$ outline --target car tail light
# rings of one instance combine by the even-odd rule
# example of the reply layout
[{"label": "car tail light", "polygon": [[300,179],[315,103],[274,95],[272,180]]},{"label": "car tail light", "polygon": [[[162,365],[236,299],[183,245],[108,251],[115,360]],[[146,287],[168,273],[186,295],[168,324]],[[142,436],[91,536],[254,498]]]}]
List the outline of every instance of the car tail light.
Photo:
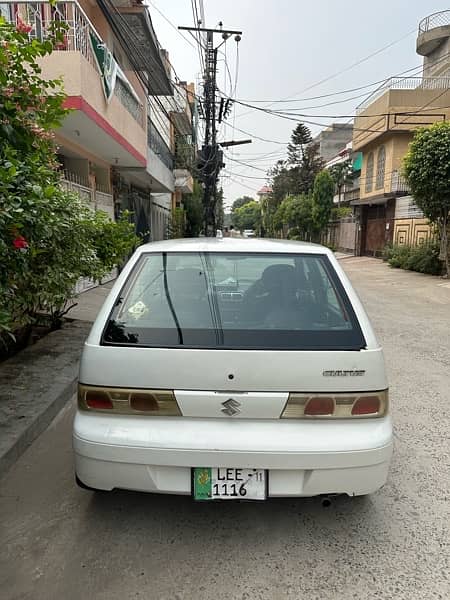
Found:
[{"label": "car tail light", "polygon": [[103,410],[108,409],[113,409],[113,404],[108,394],[100,390],[88,390],[85,395],[85,401],[87,406],[91,409],[101,409]]},{"label": "car tail light", "polygon": [[306,404],[304,411],[304,415],[315,416],[328,416],[334,414],[334,399],[331,397],[326,397],[316,396],[311,398],[310,398]]},{"label": "car tail light", "polygon": [[174,395],[173,391],[167,390],[145,390],[121,388],[114,388],[90,386],[79,384],[78,389],[78,405],[80,410],[89,411],[105,411],[123,414],[138,414],[156,416],[182,416]]},{"label": "car tail light", "polygon": [[380,398],[375,395],[370,396],[364,396],[357,399],[352,408],[352,415],[369,415],[378,414],[380,407]]},{"label": "car tail light", "polygon": [[146,393],[132,393],[130,396],[130,406],[133,410],[138,411],[148,412],[157,411],[159,408],[158,402],[154,395]]},{"label": "car tail light", "polygon": [[294,419],[329,418],[333,419],[346,418],[356,418],[381,417],[387,414],[388,410],[388,390],[384,390],[373,392],[359,392],[326,394],[298,393],[291,393],[283,412],[280,418]]}]

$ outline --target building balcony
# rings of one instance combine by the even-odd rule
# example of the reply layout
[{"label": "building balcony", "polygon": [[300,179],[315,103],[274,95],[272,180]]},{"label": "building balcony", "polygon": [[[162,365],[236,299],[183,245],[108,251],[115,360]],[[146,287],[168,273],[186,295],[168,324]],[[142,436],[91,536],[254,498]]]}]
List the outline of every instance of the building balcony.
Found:
[{"label": "building balcony", "polygon": [[426,78],[414,77],[412,78],[392,78],[388,80],[370,96],[367,100],[360,104],[356,110],[353,139],[353,150],[358,151],[387,133],[412,132],[418,128],[448,119],[450,115],[450,77],[434,77]]},{"label": "building balcony", "polygon": [[41,59],[42,76],[46,79],[62,78],[64,90],[67,94],[66,107],[74,110],[66,117],[61,127],[57,131],[58,141],[62,137],[107,162],[118,166],[133,167],[146,167],[146,106],[128,80],[125,74],[118,68],[113,94],[107,99],[104,90],[99,65],[94,52],[94,46],[102,49],[107,48],[96,29],[79,4],[75,1],[58,2],[55,7],[48,3],[2,2],[2,12],[8,7],[6,18],[13,20],[19,16],[24,21],[32,26],[30,36],[43,40],[47,38],[52,21],[57,20],[64,21],[67,25],[63,40],[56,48],[52,54]]},{"label": "building balcony", "polygon": [[148,145],[147,150],[147,172],[150,176],[152,180],[151,185],[151,190],[156,193],[173,192],[175,188],[175,180],[173,171],[174,167],[174,158],[170,149],[153,121],[149,117],[148,121],[147,136]]},{"label": "building balcony", "polygon": [[188,169],[174,169],[175,183],[175,190],[180,192],[184,194],[188,194],[193,193],[194,184],[192,176]]},{"label": "building balcony", "polygon": [[94,209],[104,211],[109,215],[111,219],[114,219],[114,205],[112,193],[108,190],[102,190],[98,187],[94,189],[90,187],[88,179],[83,177],[78,174],[65,170],[61,182],[66,189],[75,193],[89,206]]},{"label": "building balcony", "polygon": [[393,171],[391,175],[390,181],[390,185],[389,194],[396,196],[402,196],[409,195],[410,191],[407,183],[405,178],[397,171]]},{"label": "building balcony", "polygon": [[444,39],[450,37],[450,10],[444,10],[430,15],[425,18],[419,23],[419,27],[416,47],[417,53],[424,56],[428,55],[438,48]]},{"label": "building balcony", "polygon": [[175,135],[175,168],[180,169],[185,169],[192,171],[195,165],[195,148],[191,136],[187,136]]},{"label": "building balcony", "polygon": [[343,201],[344,203],[348,203],[352,201],[357,200],[360,198],[360,189],[359,184],[357,187],[353,187],[350,189],[345,190],[343,193]]},{"label": "building balcony", "polygon": [[383,176],[381,175],[382,182],[376,183],[380,180],[378,175],[373,187],[366,188],[366,186],[360,190],[360,197],[351,200],[350,205],[377,204],[383,204],[389,199],[408,196],[410,193],[407,183],[399,171],[395,170],[391,173],[387,173],[383,181]]},{"label": "building balcony", "polygon": [[188,97],[187,90],[183,88],[181,84],[175,86],[174,99],[175,108],[172,108],[171,113],[171,117],[175,127],[179,134],[187,136],[188,135],[192,135],[193,124],[192,123],[192,115],[190,105],[188,101]]},{"label": "building balcony", "polygon": [[148,74],[148,91],[152,95],[172,96],[174,92],[170,76],[170,68],[165,51],[160,48],[152,23],[148,8],[142,2],[135,0],[111,0],[116,10],[109,12],[108,16],[113,20],[120,34],[126,39],[135,51],[133,60],[140,70]]}]

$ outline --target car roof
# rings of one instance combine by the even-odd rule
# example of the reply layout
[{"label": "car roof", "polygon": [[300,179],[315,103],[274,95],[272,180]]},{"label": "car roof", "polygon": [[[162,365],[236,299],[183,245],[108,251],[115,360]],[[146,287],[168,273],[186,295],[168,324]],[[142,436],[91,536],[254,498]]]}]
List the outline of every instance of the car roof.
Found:
[{"label": "car roof", "polygon": [[139,253],[158,252],[215,252],[260,253],[297,253],[320,254],[332,254],[329,249],[321,245],[298,241],[260,238],[204,238],[192,238],[176,239],[157,242],[153,242],[142,245],[138,249]]}]

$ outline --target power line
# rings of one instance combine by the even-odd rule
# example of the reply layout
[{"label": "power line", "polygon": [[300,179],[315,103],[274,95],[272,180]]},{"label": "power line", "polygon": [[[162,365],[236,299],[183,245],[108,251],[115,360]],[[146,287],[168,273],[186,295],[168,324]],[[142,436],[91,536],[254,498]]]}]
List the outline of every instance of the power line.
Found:
[{"label": "power line", "polygon": [[249,168],[263,172],[267,172],[265,171],[267,170],[259,168],[242,161],[236,159],[229,156],[225,155],[227,159],[232,161],[248,167]]},{"label": "power line", "polygon": [[[203,72],[205,71],[205,64],[202,52],[205,49],[201,42],[200,33],[198,31],[196,36],[190,31],[189,33],[196,39],[197,45],[197,49],[199,57],[200,64]],[[201,23],[198,15],[197,8],[197,4],[195,0],[191,0],[192,14],[193,12],[194,27],[199,27]]]},{"label": "power line", "polygon": [[[286,116],[305,117],[313,119],[318,118],[343,119],[344,118],[351,119],[355,118],[355,115],[316,115],[299,112],[301,110],[315,109],[334,104],[345,103],[360,96],[356,96],[352,98],[348,98],[331,103],[320,104],[314,106],[291,109],[290,111],[285,109],[281,110],[273,110],[263,107],[255,106],[247,102],[235,99],[235,102],[258,111],[273,115],[282,116]],[[390,78],[383,80],[384,85],[388,81],[394,79],[408,79],[411,75],[400,77],[405,73],[418,69],[416,68],[404,71]],[[450,51],[432,63],[430,66],[435,66],[447,60],[450,55]],[[385,112],[384,114],[370,115],[361,115],[364,117],[385,116]],[[367,98],[368,99],[381,88],[379,88],[370,94]],[[364,93],[363,96],[367,97]]]},{"label": "power line", "polygon": [[[204,185],[203,203],[204,209],[204,233],[208,236],[214,235],[216,227],[216,206],[218,193],[217,184],[220,171],[223,167],[222,162],[223,152],[217,143],[217,122],[221,123],[227,112],[230,99],[225,103],[223,98],[221,98],[219,111],[217,111],[217,63],[219,46],[215,47],[214,42],[214,33],[221,33],[223,40],[222,45],[231,35],[235,35],[236,42],[240,41],[242,31],[223,30],[222,23],[219,24],[220,29],[215,29],[200,27],[196,0],[191,0],[195,27],[178,27],[181,29],[196,33],[199,45],[205,50],[203,98],[199,100],[203,108],[205,125],[204,132],[204,142],[200,154],[200,163],[201,178]],[[201,44],[200,32],[206,32],[206,43],[204,48]],[[234,91],[231,87],[230,96]]]},{"label": "power line", "polygon": [[[243,102],[252,103],[250,104],[264,103],[272,105],[275,104],[291,102],[304,102],[319,99],[323,99],[366,89],[385,82],[389,77],[383,77],[385,78],[360,86],[346,89],[335,92],[320,95],[297,99],[294,97],[286,99],[264,99],[266,100],[257,99],[251,100],[238,98]],[[413,71],[422,70],[423,66],[422,64],[416,66],[399,73],[399,76]]]},{"label": "power line", "polygon": [[[362,58],[348,66],[325,78],[309,86],[308,86],[292,96],[283,98],[280,100],[288,100],[294,98],[300,94],[304,92],[319,86],[344,73],[365,62],[371,58],[383,52],[401,41],[413,33],[417,31],[415,27],[414,29],[379,49]],[[243,116],[253,111],[247,111],[246,113],[242,113],[239,117]],[[265,108],[270,106],[274,103],[269,103]]]},{"label": "power line", "polygon": [[[355,115],[320,115],[295,112],[291,112],[287,110],[270,110],[263,107],[253,106],[240,100],[236,100],[236,102],[265,113],[283,118],[294,117],[300,117],[314,119],[322,118],[339,119],[348,119],[349,121],[355,118]],[[450,56],[450,53],[447,54],[431,64],[433,66],[447,60],[447,56]],[[390,79],[407,79],[409,77],[399,77],[403,73],[407,73],[413,69],[408,69]],[[302,109],[296,108],[295,111],[304,110],[308,108],[313,109],[318,108],[325,105],[316,105],[318,106],[305,107]],[[362,115],[363,118],[367,118],[375,116],[384,116],[387,114],[385,113],[377,115]],[[328,124],[308,122],[313,125],[328,127]],[[234,100],[231,96],[222,93],[222,97]],[[348,102],[350,98],[338,101],[336,103]],[[374,91],[369,97],[374,94],[377,90]],[[385,79],[384,82],[389,81],[389,79]],[[233,118],[233,124],[235,127],[235,122]],[[295,119],[287,119],[291,120],[295,121]]]},{"label": "power line", "polygon": [[224,171],[230,175],[234,176],[235,177],[241,177],[247,179],[253,179],[267,181],[269,177],[259,177],[253,176],[237,173],[232,173],[225,169]]},{"label": "power line", "polygon": [[[235,179],[234,178],[234,177],[230,175],[229,177],[230,181],[247,189],[253,192],[257,192],[256,191],[255,187],[251,187]],[[225,185],[228,185],[226,182]],[[256,187],[258,187],[257,185]]]},{"label": "power line", "polygon": [[[312,121],[311,119],[321,119],[325,118],[330,119],[343,119],[347,118],[351,119],[360,118],[387,117],[394,113],[383,113],[370,114],[334,115],[315,115],[296,113],[292,113],[272,111],[259,107],[254,107],[259,111],[265,114],[298,123],[304,123],[315,126],[320,126],[325,128],[330,126],[330,124],[321,122]],[[374,129],[353,127],[353,131],[370,132],[376,133],[380,130]],[[421,108],[410,112],[411,115],[419,113],[423,110]],[[429,110],[437,110],[444,107],[434,107]],[[396,114],[405,114],[396,112]]]},{"label": "power line", "polygon": [[187,37],[182,34],[171,20],[156,6],[152,0],[148,0],[148,2],[169,25],[188,43],[193,49],[197,50],[197,45],[191,42]]},{"label": "power line", "polygon": [[282,145],[286,146],[288,142],[282,141],[271,140],[264,138],[261,137],[255,134],[248,131],[242,129],[234,125],[229,125],[232,129],[237,131],[246,135],[248,135],[255,139],[257,139],[264,142]]},{"label": "power line", "polygon": [[[416,66],[401,72],[391,77],[387,77],[365,85],[347,89],[332,93],[300,99],[278,100],[254,100],[236,99],[237,102],[252,106],[259,103],[270,103],[270,105],[291,102],[302,102],[319,99],[323,99],[366,89],[383,83],[392,78],[399,78],[407,73],[410,75],[404,77],[405,79],[409,77],[414,77],[423,70],[423,65],[418,65]],[[308,107],[296,108],[292,110],[306,110],[318,108],[331,105],[345,103],[358,98],[367,96],[366,93],[363,94],[347,98],[328,103],[320,104]],[[433,63],[432,66],[441,62],[447,58],[450,54],[450,52]],[[244,115],[238,115],[237,118]]]}]

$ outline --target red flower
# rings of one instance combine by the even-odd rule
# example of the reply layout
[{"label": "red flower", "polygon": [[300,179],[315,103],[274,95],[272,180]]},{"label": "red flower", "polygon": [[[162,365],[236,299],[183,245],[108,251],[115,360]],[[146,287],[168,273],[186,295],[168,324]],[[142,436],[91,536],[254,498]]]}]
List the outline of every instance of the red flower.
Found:
[{"label": "red flower", "polygon": [[24,249],[28,248],[28,243],[24,237],[19,235],[13,240],[13,246],[17,249]]},{"label": "red flower", "polygon": [[25,34],[29,34],[32,30],[32,26],[27,24],[19,17],[18,17],[16,26],[16,30],[20,33]]}]

